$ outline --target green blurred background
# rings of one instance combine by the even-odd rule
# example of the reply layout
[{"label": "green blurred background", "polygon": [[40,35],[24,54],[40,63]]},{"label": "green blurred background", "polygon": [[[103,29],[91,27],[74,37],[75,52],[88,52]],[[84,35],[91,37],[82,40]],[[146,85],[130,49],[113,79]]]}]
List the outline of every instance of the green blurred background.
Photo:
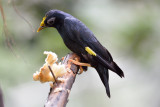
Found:
[{"label": "green blurred background", "polygon": [[20,14],[31,23],[33,27],[33,29],[19,16],[14,9],[12,4],[13,0],[2,0],[1,4],[3,7],[6,18],[7,25],[10,37],[14,40],[13,48],[16,55],[7,47],[7,43],[5,41],[6,37],[3,31],[3,21],[1,15],[0,18],[0,86],[3,91],[5,107],[43,107],[48,95],[49,89],[49,83],[42,84],[36,81],[33,81],[32,76],[35,71],[39,70],[43,63],[46,56],[42,54],[45,51],[53,51],[58,55],[59,59],[63,56],[70,52],[66,47],[56,29],[51,28],[45,29],[38,33],[32,30],[36,31],[42,19],[46,12],[52,9],[58,9],[69,13],[76,17],[86,24],[93,32],[101,43],[110,51],[114,59],[125,73],[125,78],[121,79],[114,73],[110,72],[110,79],[111,99],[108,98],[105,92],[105,89],[96,71],[91,68],[86,72],[80,75],[78,75],[71,91],[69,98],[68,107],[160,107],[160,91],[159,93],[160,85],[160,56],[160,0],[15,0],[14,3]]}]

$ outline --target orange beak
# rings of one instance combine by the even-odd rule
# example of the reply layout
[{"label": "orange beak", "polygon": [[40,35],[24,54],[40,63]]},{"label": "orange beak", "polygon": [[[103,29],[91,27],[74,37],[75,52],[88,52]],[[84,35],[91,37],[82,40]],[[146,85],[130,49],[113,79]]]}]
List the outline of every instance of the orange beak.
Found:
[{"label": "orange beak", "polygon": [[45,28],[46,27],[40,26],[37,31],[38,32]]},{"label": "orange beak", "polygon": [[37,31],[38,32],[45,28],[46,27],[44,23],[44,22],[46,18],[46,16],[42,18],[44,19],[42,20],[40,26]]}]

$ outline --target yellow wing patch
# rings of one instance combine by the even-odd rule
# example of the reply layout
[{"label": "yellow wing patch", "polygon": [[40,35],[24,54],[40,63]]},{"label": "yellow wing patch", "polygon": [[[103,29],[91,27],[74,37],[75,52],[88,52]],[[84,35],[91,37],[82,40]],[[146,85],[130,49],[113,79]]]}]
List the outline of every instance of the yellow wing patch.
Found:
[{"label": "yellow wing patch", "polygon": [[96,56],[96,54],[93,50],[88,47],[85,47],[85,50],[91,55]]}]

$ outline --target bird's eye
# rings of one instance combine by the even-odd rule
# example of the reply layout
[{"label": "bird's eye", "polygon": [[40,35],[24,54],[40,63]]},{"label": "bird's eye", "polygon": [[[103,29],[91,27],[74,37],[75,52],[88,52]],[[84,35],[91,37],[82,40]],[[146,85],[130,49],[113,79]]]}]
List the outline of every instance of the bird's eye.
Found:
[{"label": "bird's eye", "polygon": [[55,17],[53,17],[47,20],[47,24],[52,25],[53,25],[55,21]]}]

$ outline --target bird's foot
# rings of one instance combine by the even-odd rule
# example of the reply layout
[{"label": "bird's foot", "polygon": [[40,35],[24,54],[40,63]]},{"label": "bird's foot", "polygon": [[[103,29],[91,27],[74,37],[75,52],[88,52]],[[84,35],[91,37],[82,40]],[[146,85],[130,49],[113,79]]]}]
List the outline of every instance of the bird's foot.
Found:
[{"label": "bird's foot", "polygon": [[[67,60],[69,61],[69,63],[72,63],[76,65],[80,66],[80,71],[77,73],[79,74],[83,73],[84,70],[82,66],[83,66],[91,67],[91,65],[87,63],[82,63],[78,61],[79,60],[75,58],[75,60],[71,59]],[[72,64],[70,64],[68,64],[70,65]],[[70,67],[71,67],[72,66],[70,66]]]}]

